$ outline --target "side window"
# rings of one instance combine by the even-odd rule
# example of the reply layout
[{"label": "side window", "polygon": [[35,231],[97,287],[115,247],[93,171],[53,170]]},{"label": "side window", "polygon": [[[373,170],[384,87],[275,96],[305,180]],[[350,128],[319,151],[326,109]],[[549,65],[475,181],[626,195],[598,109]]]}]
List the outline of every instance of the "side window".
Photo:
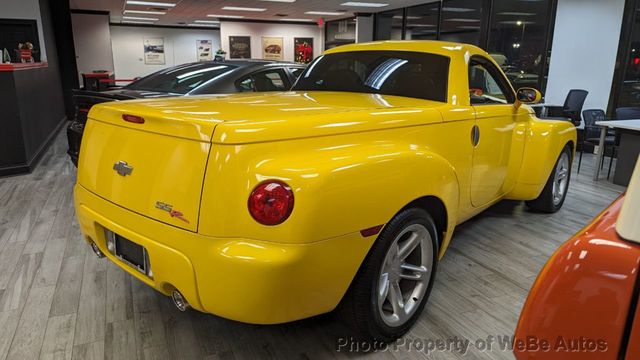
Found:
[{"label": "side window", "polygon": [[290,68],[291,73],[295,79],[299,78],[300,75],[304,72],[304,68]]},{"label": "side window", "polygon": [[471,104],[475,105],[486,104],[505,104],[513,102],[512,96],[510,89],[503,83],[484,65],[479,62],[472,60],[469,69],[469,92]]},{"label": "side window", "polygon": [[249,76],[236,81],[236,87],[239,92],[249,92],[254,91],[254,84],[253,79]]},{"label": "side window", "polygon": [[290,86],[289,82],[286,75],[282,69],[274,69],[256,73],[251,76],[253,80],[253,84],[255,91],[261,92],[268,91],[285,91],[289,90]]}]

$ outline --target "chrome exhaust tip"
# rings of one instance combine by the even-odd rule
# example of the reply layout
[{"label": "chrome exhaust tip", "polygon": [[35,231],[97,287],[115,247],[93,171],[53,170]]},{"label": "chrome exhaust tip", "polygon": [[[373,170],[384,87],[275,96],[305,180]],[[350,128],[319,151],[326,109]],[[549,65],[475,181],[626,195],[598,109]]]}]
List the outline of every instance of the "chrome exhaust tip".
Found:
[{"label": "chrome exhaust tip", "polygon": [[104,254],[95,243],[96,242],[91,242],[90,245],[93,251],[98,258],[104,258],[105,256]]},{"label": "chrome exhaust tip", "polygon": [[187,301],[181,293],[177,290],[173,290],[171,297],[174,304],[179,311],[183,312],[187,311],[190,307],[190,306]]}]

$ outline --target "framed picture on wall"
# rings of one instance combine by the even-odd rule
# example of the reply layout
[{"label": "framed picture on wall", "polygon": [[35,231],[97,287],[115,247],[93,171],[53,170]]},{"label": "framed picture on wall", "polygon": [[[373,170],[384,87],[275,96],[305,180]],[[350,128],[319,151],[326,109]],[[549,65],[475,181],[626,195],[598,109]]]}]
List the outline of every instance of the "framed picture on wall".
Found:
[{"label": "framed picture on wall", "polygon": [[164,65],[165,63],[164,38],[143,38],[144,50],[144,56],[145,64],[158,65]]},{"label": "framed picture on wall", "polygon": [[262,37],[262,45],[263,59],[268,60],[283,60],[283,37]]},{"label": "framed picture on wall", "polygon": [[313,38],[294,38],[294,54],[295,54],[294,58],[295,62],[307,64],[313,60]]},{"label": "framed picture on wall", "polygon": [[212,40],[196,40],[197,58],[198,61],[211,61],[213,58]]},{"label": "framed picture on wall", "polygon": [[247,59],[251,58],[251,51],[250,36],[229,36],[229,58],[234,59]]}]

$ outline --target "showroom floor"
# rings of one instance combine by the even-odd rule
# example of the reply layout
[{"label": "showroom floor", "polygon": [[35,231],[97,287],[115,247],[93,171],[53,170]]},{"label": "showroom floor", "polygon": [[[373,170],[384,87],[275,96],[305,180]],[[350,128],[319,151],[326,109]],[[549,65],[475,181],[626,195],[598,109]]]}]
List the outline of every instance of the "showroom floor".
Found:
[{"label": "showroom floor", "polygon": [[[262,359],[352,358],[359,356],[335,349],[346,341],[337,337],[347,332],[331,315],[279,326],[258,326],[242,324],[195,312],[181,313],[174,308],[170,300],[147,287],[107,261],[97,259],[81,239],[72,204],[72,189],[76,171],[65,156],[65,137],[62,133],[33,174],[0,179],[0,359],[71,358],[78,359],[195,358]],[[440,265],[436,283],[425,312],[399,348],[366,355],[373,358],[512,359],[510,352],[497,349],[498,341],[494,342],[492,351],[482,353],[472,344],[465,356],[455,351],[426,353],[428,340],[457,338],[473,341],[512,334],[527,292],[541,267],[557,246],[582,227],[622,192],[623,188],[602,180],[594,184],[592,180],[594,157],[586,154],[580,175],[574,174],[566,202],[561,212],[551,215],[528,213],[521,202],[503,202],[457,228],[452,244]]]}]

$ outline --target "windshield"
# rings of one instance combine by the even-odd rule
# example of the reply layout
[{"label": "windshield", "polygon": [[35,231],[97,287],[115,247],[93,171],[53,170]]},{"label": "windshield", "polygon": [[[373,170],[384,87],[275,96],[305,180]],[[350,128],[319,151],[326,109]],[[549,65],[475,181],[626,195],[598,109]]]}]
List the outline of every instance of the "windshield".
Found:
[{"label": "windshield", "polygon": [[225,75],[237,68],[236,66],[218,63],[203,63],[201,64],[191,64],[183,66],[169,68],[155,73],[141,79],[127,86],[126,89],[170,93],[185,94],[205,83]]},{"label": "windshield", "polygon": [[294,91],[333,91],[369,93],[417,98],[443,102],[447,102],[447,83],[449,67],[449,57],[427,53],[398,51],[356,51],[331,54],[321,56],[314,61],[301,76],[293,88]]}]

